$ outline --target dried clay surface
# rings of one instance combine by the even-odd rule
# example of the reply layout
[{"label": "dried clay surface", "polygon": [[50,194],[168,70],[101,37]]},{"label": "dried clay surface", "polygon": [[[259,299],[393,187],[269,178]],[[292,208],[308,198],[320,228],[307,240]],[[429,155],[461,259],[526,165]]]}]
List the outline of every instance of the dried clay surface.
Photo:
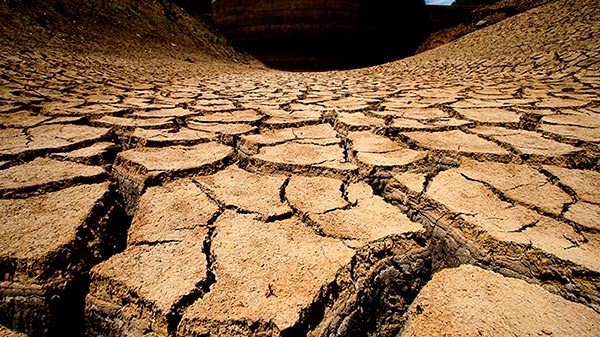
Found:
[{"label": "dried clay surface", "polygon": [[39,45],[36,34],[0,49],[0,326],[0,335],[61,336],[368,336],[598,336],[600,325],[600,67],[600,8],[595,0],[555,0],[469,34],[456,41],[406,59],[369,68],[330,72],[281,72],[236,59],[241,55],[222,46],[219,57],[196,62],[171,51],[173,47],[113,55],[64,49],[58,37]]},{"label": "dried clay surface", "polygon": [[[400,336],[539,336],[547,335],[566,336],[592,336],[597,333],[600,317],[592,310],[582,305],[567,301],[559,296],[546,292],[543,288],[515,279],[507,278],[495,273],[467,265],[454,269],[446,269],[436,274],[433,278],[422,290],[406,313],[407,321],[405,328]],[[523,319],[522,312],[528,312],[528,320]],[[497,303],[503,303],[500,308]]]}]

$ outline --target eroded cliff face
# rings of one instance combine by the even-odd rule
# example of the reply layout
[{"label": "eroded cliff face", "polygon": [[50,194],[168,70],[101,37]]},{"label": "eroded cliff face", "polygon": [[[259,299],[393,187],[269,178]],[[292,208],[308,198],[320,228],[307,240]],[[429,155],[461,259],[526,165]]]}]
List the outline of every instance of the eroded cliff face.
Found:
[{"label": "eroded cliff face", "polygon": [[235,43],[252,53],[268,65],[285,68],[328,68],[335,69],[362,66],[388,61],[412,54],[424,37],[425,17],[423,0],[400,1],[389,1],[337,0],[324,2],[315,0],[264,1],[258,0],[234,0],[232,1],[214,1],[213,6],[214,16],[218,27]]}]

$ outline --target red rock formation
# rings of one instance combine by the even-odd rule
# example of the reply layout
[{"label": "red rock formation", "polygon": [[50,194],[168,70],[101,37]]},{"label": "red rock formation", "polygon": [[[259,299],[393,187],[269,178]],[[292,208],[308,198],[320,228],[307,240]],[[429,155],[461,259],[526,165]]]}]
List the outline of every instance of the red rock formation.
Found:
[{"label": "red rock formation", "polygon": [[375,63],[412,53],[422,32],[423,2],[419,0],[403,1],[375,0],[284,0],[276,1],[254,0],[216,0],[212,5],[218,27],[237,44],[256,54],[259,58],[269,64],[284,67],[293,67],[297,65],[303,67],[329,67],[338,68]]}]

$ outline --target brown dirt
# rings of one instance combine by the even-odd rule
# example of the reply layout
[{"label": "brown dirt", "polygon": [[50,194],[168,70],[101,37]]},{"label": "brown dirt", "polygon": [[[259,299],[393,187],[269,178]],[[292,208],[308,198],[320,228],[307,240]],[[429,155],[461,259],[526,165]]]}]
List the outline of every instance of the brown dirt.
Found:
[{"label": "brown dirt", "polygon": [[[595,0],[557,0],[468,34],[456,41],[400,61],[369,68],[338,72],[289,73],[238,62],[192,45],[175,55],[161,46],[161,38],[144,43],[113,52],[112,38],[101,37],[76,50],[51,37],[45,28],[28,41],[12,23],[29,17],[24,11],[31,3],[3,2],[21,12],[1,29],[15,34],[15,43],[4,37],[0,50],[0,205],[5,216],[0,217],[0,324],[36,336],[367,336],[378,337],[399,336],[428,304],[433,314],[476,330],[499,327],[510,333],[579,331],[568,322],[554,318],[585,312],[582,335],[598,334],[588,326],[600,317],[600,232],[599,227],[600,113],[600,11]],[[435,336],[456,327],[433,319],[422,322],[421,334]],[[205,61],[192,63],[178,57],[196,49]],[[115,41],[128,38],[115,30]]]},{"label": "brown dirt", "polygon": [[115,55],[146,55],[151,58],[157,54],[183,60],[189,59],[194,61],[201,62],[212,59],[223,60],[230,60],[244,57],[229,46],[225,39],[209,28],[209,25],[171,2],[158,0],[147,1],[113,0],[85,0],[76,2],[60,0],[38,1],[16,1],[11,0],[0,3],[0,17],[3,21],[0,31],[2,45],[12,47],[18,50],[24,48],[47,49],[57,49],[76,54],[85,53],[97,53]]},{"label": "brown dirt", "polygon": [[198,16],[191,14],[169,1],[157,0],[145,1],[115,0],[85,0],[77,2],[62,0],[28,1],[8,0],[0,3],[0,44],[13,56],[31,55],[27,66],[43,69],[50,64],[64,66],[78,62],[84,67],[100,73],[117,71],[116,74],[141,74],[155,78],[165,78],[169,76],[184,76],[206,70],[209,63],[213,70],[219,64],[230,64],[224,68],[229,69],[238,65],[259,64],[245,54],[237,51],[213,28],[211,23]]},{"label": "brown dirt", "polygon": [[[472,266],[465,265],[455,269],[448,269],[436,274],[415,300],[408,312],[408,320],[405,331],[400,335],[406,337],[429,336],[558,336],[591,336],[596,334],[600,318],[594,311],[582,305],[569,302],[560,297],[549,293],[539,286],[529,284],[523,281],[512,279]],[[527,312],[527,319],[523,319],[523,312]]]},{"label": "brown dirt", "polygon": [[446,44],[474,31],[496,23],[507,18],[517,14],[550,2],[552,0],[528,0],[524,1],[518,0],[499,0],[489,4],[479,5],[472,9],[469,15],[463,18],[463,22],[451,27],[437,31],[431,32],[425,41],[416,50],[417,54],[440,46]]}]

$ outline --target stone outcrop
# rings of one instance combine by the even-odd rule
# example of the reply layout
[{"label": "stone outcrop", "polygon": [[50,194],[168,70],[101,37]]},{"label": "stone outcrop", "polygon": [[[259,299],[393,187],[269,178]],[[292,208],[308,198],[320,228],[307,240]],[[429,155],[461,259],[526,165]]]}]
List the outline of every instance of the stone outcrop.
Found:
[{"label": "stone outcrop", "polygon": [[224,34],[268,64],[286,68],[300,67],[311,68],[339,68],[370,64],[391,60],[399,55],[406,56],[413,52],[423,37],[423,30],[425,23],[424,3],[420,1],[405,1],[399,2],[385,1],[337,0],[324,2],[313,0],[286,0],[282,1],[240,0],[230,1],[219,0],[212,2],[215,21]]}]

